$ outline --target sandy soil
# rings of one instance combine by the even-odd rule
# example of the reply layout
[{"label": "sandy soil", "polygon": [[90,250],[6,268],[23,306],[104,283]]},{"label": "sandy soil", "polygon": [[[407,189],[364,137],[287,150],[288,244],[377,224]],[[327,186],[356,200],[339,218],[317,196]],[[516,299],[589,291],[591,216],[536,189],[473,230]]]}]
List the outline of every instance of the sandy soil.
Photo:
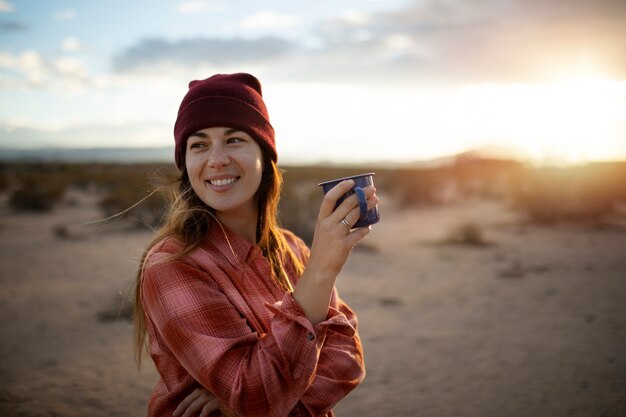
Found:
[{"label": "sandy soil", "polygon": [[[359,313],[368,371],[365,382],[336,407],[338,417],[390,416],[547,416],[626,417],[626,229],[575,226],[537,227],[525,223],[514,214],[493,203],[475,202],[409,211],[381,208],[383,219],[360,249],[355,250],[338,284],[341,294]],[[95,196],[71,195],[67,204],[48,214],[14,214],[0,200],[0,311],[2,340],[0,344],[0,416],[143,416],[156,375],[149,361],[139,374],[132,360],[131,324],[115,318],[131,287],[138,260],[150,237],[149,232],[129,229],[122,221],[109,226],[77,224],[101,216],[95,207]],[[465,221],[478,227],[485,234],[485,245],[453,244],[449,233]]]}]

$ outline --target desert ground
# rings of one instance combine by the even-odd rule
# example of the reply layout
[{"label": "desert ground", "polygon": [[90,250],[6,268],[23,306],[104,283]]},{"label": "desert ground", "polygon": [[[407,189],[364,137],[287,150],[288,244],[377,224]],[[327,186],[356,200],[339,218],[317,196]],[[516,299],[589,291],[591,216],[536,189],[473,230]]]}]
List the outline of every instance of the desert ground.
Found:
[{"label": "desert ground", "polygon": [[[540,416],[613,417],[626,416],[626,228],[615,225],[558,224],[547,226],[532,224],[500,202],[474,200],[410,209],[400,208],[381,193],[381,221],[352,255],[337,284],[342,297],[358,312],[368,371],[365,381],[334,409],[339,417],[417,416],[428,417]],[[124,314],[140,256],[150,238],[150,231],[130,226],[124,221],[91,224],[86,222],[103,217],[94,195],[72,190],[58,207],[47,213],[18,213],[10,209],[5,195],[0,200],[0,330],[0,415],[8,417],[27,416],[142,416],[157,375],[148,359],[139,373],[132,354],[132,328]],[[475,233],[467,237],[468,224]]]}]

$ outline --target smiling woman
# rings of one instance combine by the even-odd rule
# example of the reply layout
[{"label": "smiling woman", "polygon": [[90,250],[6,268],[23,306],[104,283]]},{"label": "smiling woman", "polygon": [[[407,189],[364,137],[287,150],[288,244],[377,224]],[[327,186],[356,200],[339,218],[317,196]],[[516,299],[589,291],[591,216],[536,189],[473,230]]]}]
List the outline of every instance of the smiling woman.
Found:
[{"label": "smiling woman", "polygon": [[[227,416],[333,416],[332,408],[362,381],[365,371],[356,315],[337,293],[335,282],[353,247],[369,233],[369,228],[352,228],[360,216],[357,196],[348,197],[336,207],[338,199],[352,188],[354,182],[344,181],[327,193],[320,208],[311,250],[292,233],[277,226],[277,213],[282,177],[278,168],[274,132],[263,100],[259,81],[251,74],[219,74],[202,81],[193,81],[181,104],[175,127],[175,160],[181,173],[178,183],[178,195],[171,207],[167,223],[157,234],[145,255],[137,277],[134,314],[137,352],[140,359],[144,348],[149,352],[161,377],[150,400],[148,414],[152,416],[209,414],[214,411]],[[372,186],[364,188],[369,209],[379,203]]]}]

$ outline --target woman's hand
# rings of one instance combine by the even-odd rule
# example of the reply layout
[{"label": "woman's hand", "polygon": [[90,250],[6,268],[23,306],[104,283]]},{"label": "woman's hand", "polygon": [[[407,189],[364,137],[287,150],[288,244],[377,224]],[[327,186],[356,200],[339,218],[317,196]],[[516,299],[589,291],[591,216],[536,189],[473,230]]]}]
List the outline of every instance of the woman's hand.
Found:
[{"label": "woman's hand", "polygon": [[[353,180],[345,180],[327,192],[322,202],[318,217],[309,260],[307,265],[326,275],[337,276],[345,263],[353,247],[370,232],[370,228],[360,228],[353,230],[349,229],[346,224],[353,225],[359,220],[360,213],[357,195],[353,194],[347,198],[335,209],[336,201],[354,186]],[[377,205],[379,201],[376,195],[374,186],[370,186],[363,189],[368,202],[368,210]]]},{"label": "woman's hand", "polygon": [[197,388],[179,404],[173,414],[174,417],[193,417],[197,416],[202,417],[207,417],[214,411],[219,410],[219,404],[216,398],[209,392],[203,388]]},{"label": "woman's hand", "polygon": [[[354,181],[348,180],[340,183],[326,193],[321,205],[310,254],[305,271],[298,281],[293,293],[294,298],[302,308],[308,318],[314,325],[326,319],[331,294],[336,279],[351,252],[352,248],[371,231],[369,227],[351,230],[346,224],[353,225],[358,221],[360,214],[358,199],[356,194],[349,196],[335,209],[336,201],[354,186]],[[368,204],[368,210],[374,207],[379,201],[373,186],[363,188]]]}]

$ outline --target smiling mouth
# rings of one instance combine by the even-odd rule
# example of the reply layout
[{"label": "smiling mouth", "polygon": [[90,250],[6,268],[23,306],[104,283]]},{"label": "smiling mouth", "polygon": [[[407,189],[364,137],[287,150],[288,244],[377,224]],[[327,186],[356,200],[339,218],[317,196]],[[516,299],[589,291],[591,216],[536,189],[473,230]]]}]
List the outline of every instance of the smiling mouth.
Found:
[{"label": "smiling mouth", "polygon": [[240,177],[234,177],[230,178],[221,179],[211,180],[206,181],[211,185],[221,187],[229,185],[239,180]]}]

